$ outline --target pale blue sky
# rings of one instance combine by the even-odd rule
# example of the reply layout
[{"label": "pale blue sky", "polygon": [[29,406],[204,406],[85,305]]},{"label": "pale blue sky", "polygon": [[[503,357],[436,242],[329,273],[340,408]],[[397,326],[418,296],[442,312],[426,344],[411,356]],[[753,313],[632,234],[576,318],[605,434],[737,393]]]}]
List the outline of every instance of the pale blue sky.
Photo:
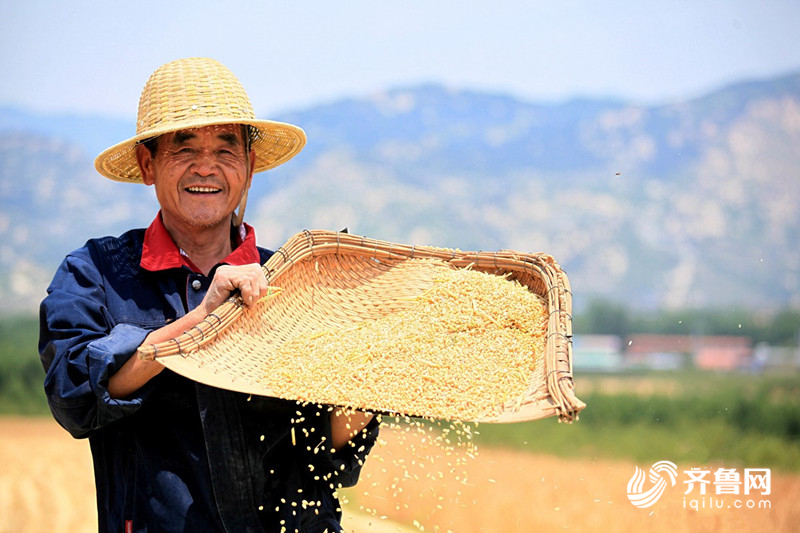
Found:
[{"label": "pale blue sky", "polygon": [[133,119],[141,89],[151,72],[166,61],[189,56],[211,56],[230,66],[246,87],[260,117],[346,96],[366,96],[388,88],[427,82],[506,93],[528,101],[558,101],[577,96],[625,98],[644,103],[659,103],[695,96],[735,80],[770,76],[800,69],[800,2],[795,0],[635,0],[623,1],[517,0],[489,2],[468,0],[344,1],[213,1],[63,2],[30,0],[5,3],[0,10],[0,105],[19,105],[35,111],[88,112]]}]

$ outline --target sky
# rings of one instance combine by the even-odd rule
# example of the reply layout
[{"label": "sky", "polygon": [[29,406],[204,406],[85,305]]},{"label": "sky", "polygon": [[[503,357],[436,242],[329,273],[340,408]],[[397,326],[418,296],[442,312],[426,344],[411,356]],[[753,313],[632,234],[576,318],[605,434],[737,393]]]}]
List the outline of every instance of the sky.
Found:
[{"label": "sky", "polygon": [[793,0],[594,0],[512,0],[298,1],[241,0],[217,1],[30,1],[5,3],[0,9],[0,105],[11,105],[38,112],[87,113],[134,120],[139,96],[148,76],[160,65],[180,57],[211,56],[228,66],[244,85],[260,118],[351,97],[369,97],[385,90],[425,83],[507,94],[529,102],[557,102],[580,97],[621,99],[644,104],[667,103],[697,96],[736,81],[770,77],[800,70],[800,2]]}]

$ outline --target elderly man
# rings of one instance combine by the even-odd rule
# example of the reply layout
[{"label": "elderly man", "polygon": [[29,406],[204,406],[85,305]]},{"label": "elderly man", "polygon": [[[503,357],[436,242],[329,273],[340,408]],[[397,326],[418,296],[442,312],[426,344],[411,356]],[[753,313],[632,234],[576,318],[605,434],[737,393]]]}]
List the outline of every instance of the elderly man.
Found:
[{"label": "elderly man", "polygon": [[335,490],[356,483],[363,461],[377,438],[378,421],[363,413],[343,414],[329,408],[263,397],[253,397],[196,383],[165,369],[159,362],[134,357],[137,347],[171,339],[198,324],[236,289],[250,306],[269,290],[261,266],[272,252],[256,246],[254,229],[242,221],[252,174],[280,165],[302,150],[306,135],[296,126],[255,119],[249,99],[234,75],[218,62],[202,57],[171,62],[158,69],[147,82],[140,100],[136,136],[103,152],[96,160],[97,171],[114,180],[153,185],[161,209],[148,228],[94,240],[67,256],[56,274],[41,305],[40,355],[46,372],[45,389],[54,418],[76,438],[89,438],[94,463],[100,531],[215,531],[240,532],[272,531],[339,532],[341,514]]}]

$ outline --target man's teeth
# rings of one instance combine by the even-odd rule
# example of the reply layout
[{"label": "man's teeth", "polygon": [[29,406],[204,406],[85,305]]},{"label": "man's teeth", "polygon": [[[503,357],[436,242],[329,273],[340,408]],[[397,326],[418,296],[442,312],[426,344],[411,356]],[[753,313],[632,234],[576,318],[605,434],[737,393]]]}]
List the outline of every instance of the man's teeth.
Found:
[{"label": "man's teeth", "polygon": [[206,187],[189,187],[186,189],[190,192],[208,193],[212,193],[217,192],[220,190],[216,188]]}]

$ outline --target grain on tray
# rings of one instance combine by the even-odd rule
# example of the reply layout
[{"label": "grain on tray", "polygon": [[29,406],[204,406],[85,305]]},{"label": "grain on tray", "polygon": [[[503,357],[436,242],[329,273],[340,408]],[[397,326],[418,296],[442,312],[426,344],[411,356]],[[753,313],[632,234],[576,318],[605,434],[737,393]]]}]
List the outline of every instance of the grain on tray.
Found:
[{"label": "grain on tray", "polygon": [[499,413],[506,403],[521,400],[530,384],[531,377],[544,352],[547,321],[547,305],[541,298],[516,281],[500,276],[469,269],[454,269],[443,261],[415,260],[428,269],[432,262],[438,266],[432,286],[399,311],[344,327],[311,331],[287,340],[268,358],[263,381],[280,396],[359,408],[364,407],[425,417],[470,420]]}]

